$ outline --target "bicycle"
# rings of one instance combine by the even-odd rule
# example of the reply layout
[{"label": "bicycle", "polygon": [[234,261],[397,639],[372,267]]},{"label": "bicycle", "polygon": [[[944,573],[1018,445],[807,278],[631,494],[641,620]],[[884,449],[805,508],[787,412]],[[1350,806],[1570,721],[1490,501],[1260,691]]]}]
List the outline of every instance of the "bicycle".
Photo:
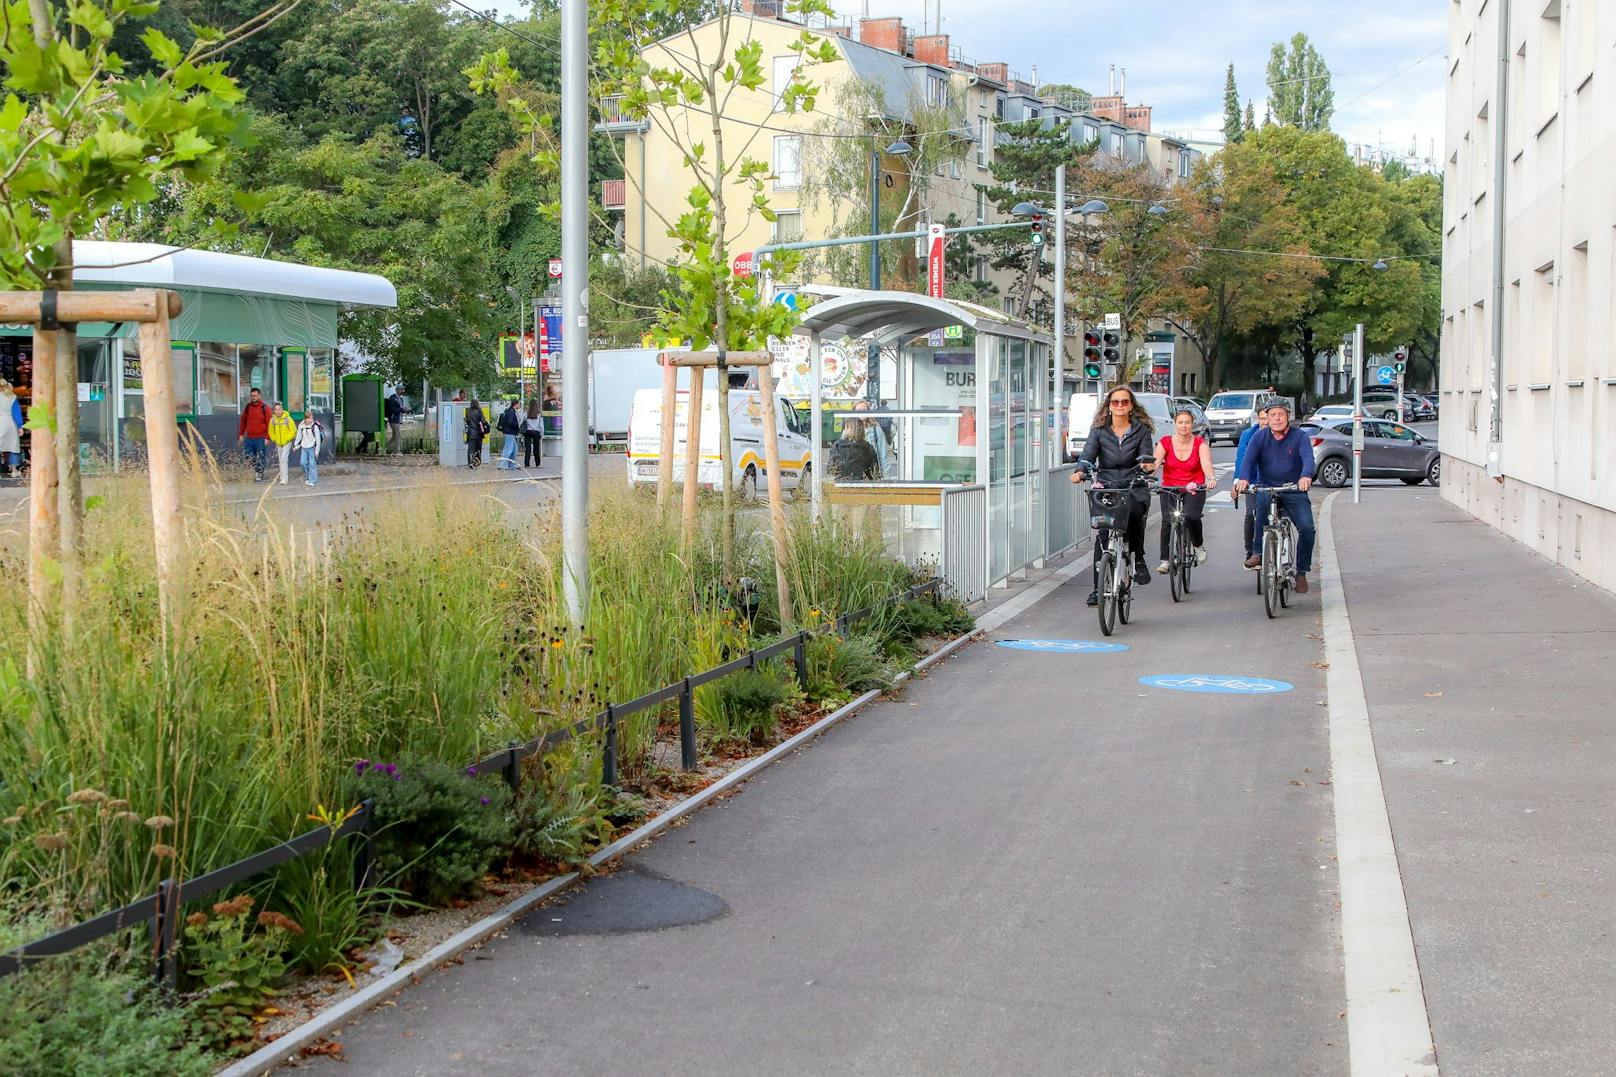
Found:
[{"label": "bicycle", "polygon": [[1185,497],[1192,493],[1205,491],[1205,487],[1197,485],[1193,490],[1189,487],[1164,486],[1157,488],[1162,492],[1176,495],[1167,523],[1169,527],[1169,569],[1168,574],[1173,602],[1180,602],[1190,591],[1191,574],[1195,563],[1195,555],[1188,538],[1187,523],[1183,508]]},{"label": "bicycle", "polygon": [[1277,494],[1300,489],[1295,483],[1273,486],[1249,487],[1247,493],[1265,493],[1269,495],[1268,516],[1264,522],[1261,546],[1261,563],[1258,574],[1258,590],[1263,596],[1265,612],[1270,619],[1277,617],[1277,608],[1288,608],[1290,592],[1293,585],[1297,538],[1294,524],[1284,512]]},{"label": "bicycle", "polygon": [[1139,488],[1149,489],[1149,481],[1140,475],[1122,487],[1106,487],[1098,481],[1088,483],[1091,529],[1108,531],[1108,539],[1099,561],[1097,588],[1099,592],[1097,608],[1102,635],[1112,636],[1118,621],[1125,626],[1130,620],[1133,582],[1130,567],[1137,552],[1130,549],[1126,541],[1126,529],[1130,512],[1141,511],[1133,502],[1133,489]]}]

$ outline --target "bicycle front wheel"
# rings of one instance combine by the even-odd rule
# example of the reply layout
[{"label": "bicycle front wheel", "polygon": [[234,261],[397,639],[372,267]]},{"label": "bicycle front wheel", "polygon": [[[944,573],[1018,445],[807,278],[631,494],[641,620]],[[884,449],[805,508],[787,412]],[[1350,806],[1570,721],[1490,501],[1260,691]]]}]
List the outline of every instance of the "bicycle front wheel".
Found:
[{"label": "bicycle front wheel", "polygon": [[1184,590],[1181,568],[1184,556],[1184,537],[1182,523],[1174,522],[1171,527],[1169,542],[1168,574],[1172,599],[1175,603],[1182,601]]},{"label": "bicycle front wheel", "polygon": [[1282,608],[1288,608],[1291,590],[1294,585],[1295,547],[1296,540],[1293,527],[1286,526],[1282,547],[1283,555],[1280,562],[1279,600]]},{"label": "bicycle front wheel", "polygon": [[1265,531],[1262,544],[1261,565],[1259,571],[1265,611],[1269,618],[1275,618],[1279,607],[1280,573],[1280,562],[1279,536],[1274,530]]},{"label": "bicycle front wheel", "polygon": [[1108,550],[1102,556],[1098,580],[1100,591],[1099,600],[1097,608],[1101,633],[1106,636],[1112,635],[1115,628],[1117,608],[1117,602],[1114,578],[1115,554]]},{"label": "bicycle front wheel", "polygon": [[1118,566],[1116,570],[1116,584],[1118,619],[1123,626],[1129,623],[1131,615],[1132,589],[1133,584],[1130,573],[1128,557],[1125,555],[1118,559]]}]

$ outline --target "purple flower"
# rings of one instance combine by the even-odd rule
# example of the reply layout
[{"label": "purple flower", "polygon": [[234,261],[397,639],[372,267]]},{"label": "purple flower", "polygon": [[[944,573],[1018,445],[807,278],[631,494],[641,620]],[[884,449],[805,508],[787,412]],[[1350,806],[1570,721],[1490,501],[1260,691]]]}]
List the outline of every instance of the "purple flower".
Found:
[{"label": "purple flower", "polygon": [[397,780],[398,778],[398,767],[394,764],[386,764],[377,768]]},{"label": "purple flower", "polygon": [[466,768],[466,772],[468,776],[476,776],[478,772],[476,765],[471,765]]},{"label": "purple flower", "polygon": [[480,798],[481,804],[485,806],[491,804],[490,797],[484,796]]},{"label": "purple flower", "polygon": [[356,775],[362,774],[366,769],[372,765],[369,760],[360,760],[354,764],[354,768]]}]

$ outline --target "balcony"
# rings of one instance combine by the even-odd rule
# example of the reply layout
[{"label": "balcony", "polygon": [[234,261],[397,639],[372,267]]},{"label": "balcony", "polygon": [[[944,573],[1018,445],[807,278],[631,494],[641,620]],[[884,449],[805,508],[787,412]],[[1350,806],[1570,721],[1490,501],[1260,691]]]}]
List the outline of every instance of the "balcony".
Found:
[{"label": "balcony", "polygon": [[601,180],[601,190],[600,194],[602,207],[607,210],[624,210],[626,203],[626,182],[622,179]]},{"label": "balcony", "polygon": [[649,122],[645,120],[638,120],[624,114],[622,108],[622,97],[613,95],[602,99],[600,103],[600,122],[595,125],[595,130],[607,133],[641,132],[649,129]]}]

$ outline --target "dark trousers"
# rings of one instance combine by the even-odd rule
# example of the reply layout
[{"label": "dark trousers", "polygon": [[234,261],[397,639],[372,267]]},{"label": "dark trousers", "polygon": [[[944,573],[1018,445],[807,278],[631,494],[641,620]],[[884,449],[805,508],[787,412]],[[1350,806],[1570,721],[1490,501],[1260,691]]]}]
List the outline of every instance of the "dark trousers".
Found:
[{"label": "dark trousers", "polygon": [[[1146,518],[1148,514],[1148,493],[1145,500],[1141,500],[1131,493],[1123,502],[1129,512],[1124,527],[1125,542],[1137,562],[1143,558],[1146,540]],[[1095,590],[1099,585],[1099,564],[1105,548],[1110,540],[1111,528],[1099,528],[1093,543],[1093,575]],[[1111,510],[1103,509],[1093,501],[1091,493],[1091,514]]]},{"label": "dark trousers", "polygon": [[483,439],[480,437],[476,438],[468,438],[467,444],[468,464],[474,461],[480,461],[483,443]]},{"label": "dark trousers", "polygon": [[528,430],[523,432],[524,456],[524,466],[536,466],[542,463],[542,453],[541,434],[537,431]]},{"label": "dark trousers", "polygon": [[1300,491],[1286,491],[1276,495],[1261,493],[1255,499],[1255,511],[1259,521],[1267,521],[1270,497],[1279,496],[1282,511],[1294,524],[1298,534],[1296,570],[1299,574],[1306,574],[1312,570],[1312,558],[1316,536],[1316,530],[1312,507],[1307,493]]},{"label": "dark trousers", "polygon": [[1258,553],[1257,542],[1259,533],[1256,522],[1256,494],[1249,493],[1245,495],[1244,514],[1244,549],[1247,556],[1254,556]]},{"label": "dark trousers", "polygon": [[[1203,517],[1207,494],[1202,490],[1195,493],[1183,495],[1183,507],[1187,533],[1190,545],[1198,548],[1204,544]],[[1179,495],[1164,491],[1159,494],[1161,503],[1162,515],[1160,530],[1160,551],[1162,560],[1168,560],[1170,556],[1171,513]]]}]

